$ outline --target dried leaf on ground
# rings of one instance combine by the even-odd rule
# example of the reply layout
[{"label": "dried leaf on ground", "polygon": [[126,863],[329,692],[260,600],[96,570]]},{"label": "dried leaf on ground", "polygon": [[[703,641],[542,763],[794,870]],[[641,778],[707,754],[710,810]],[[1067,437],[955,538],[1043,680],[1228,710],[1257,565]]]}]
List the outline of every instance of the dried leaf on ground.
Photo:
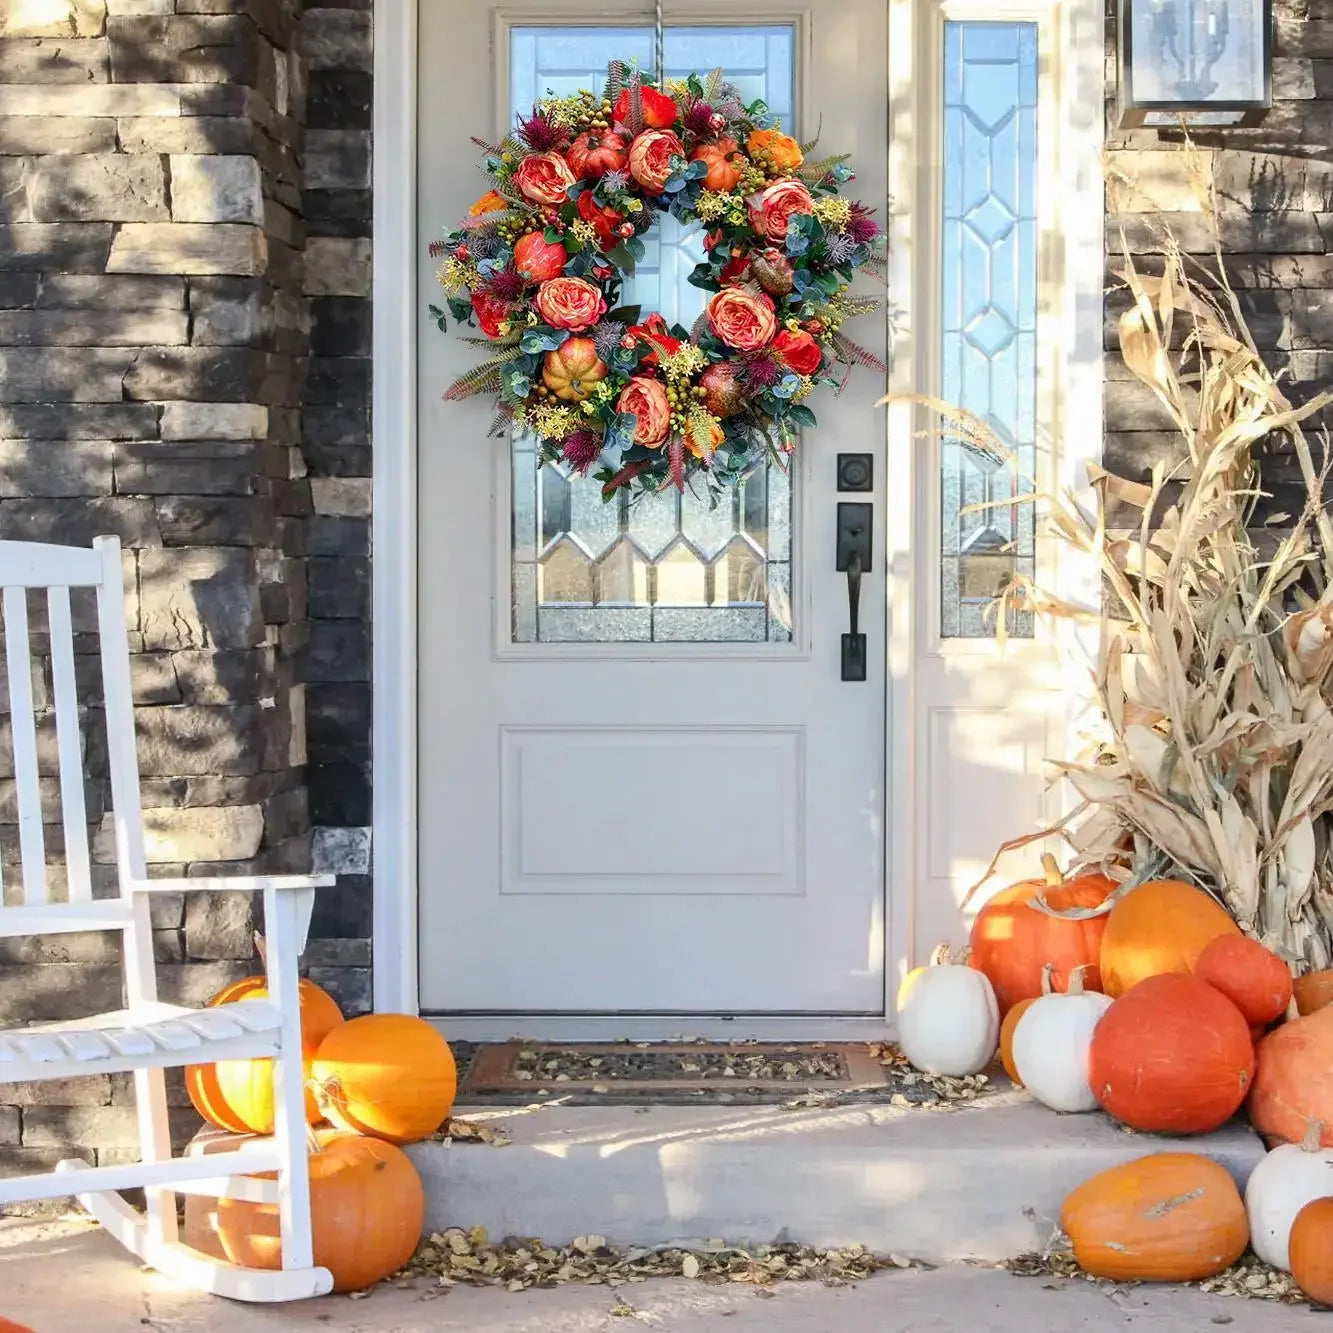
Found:
[{"label": "dried leaf on ground", "polygon": [[510,1135],[503,1128],[485,1123],[451,1118],[436,1136],[437,1139],[453,1142],[475,1142],[497,1147],[508,1146],[511,1141]]}]

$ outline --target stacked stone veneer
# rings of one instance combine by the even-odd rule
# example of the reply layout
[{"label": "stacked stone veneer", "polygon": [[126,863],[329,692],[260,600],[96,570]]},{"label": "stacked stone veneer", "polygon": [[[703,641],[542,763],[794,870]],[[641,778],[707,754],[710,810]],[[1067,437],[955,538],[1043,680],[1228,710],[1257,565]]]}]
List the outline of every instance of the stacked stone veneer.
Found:
[{"label": "stacked stone veneer", "polygon": [[[320,899],[306,965],[354,1011],[369,1003],[368,759],[369,3],[302,11],[302,0],[0,0],[0,537],[79,543],[113,532],[124,542],[144,802],[154,871],[190,875],[308,869],[312,860],[311,795],[324,828],[312,839],[319,868],[357,871]],[[0,1173],[45,1168],[72,1149],[103,1162],[130,1155],[136,1135],[128,1079],[103,1077],[0,1090]],[[0,941],[0,1024],[67,1016],[120,1003],[119,943],[107,935]],[[155,901],[155,938],[163,998],[199,1002],[252,966],[252,905],[241,895],[200,895]],[[95,643],[78,642],[90,710],[89,797],[99,875],[110,883],[103,748],[97,741]],[[0,849],[12,879],[15,814],[6,735],[0,745]],[[196,1123],[178,1089],[179,1131]]]},{"label": "stacked stone veneer", "polygon": [[[1260,127],[1198,134],[1192,169],[1181,154],[1180,134],[1143,130],[1119,134],[1110,120],[1107,242],[1111,292],[1107,299],[1106,464],[1120,474],[1144,479],[1157,459],[1179,460],[1182,449],[1164,413],[1145,387],[1132,380],[1117,354],[1114,321],[1125,301],[1114,288],[1122,227],[1130,249],[1148,269],[1161,249],[1162,226],[1169,226],[1187,252],[1210,257],[1214,240],[1203,205],[1209,182],[1217,192],[1222,250],[1257,344],[1271,366],[1287,371],[1291,396],[1298,400],[1328,386],[1333,374],[1333,86],[1333,0],[1277,0],[1274,77],[1275,105]],[[1264,504],[1270,513],[1299,514],[1304,494],[1292,456],[1275,440],[1262,453],[1264,487],[1273,497]],[[1108,67],[1114,92],[1114,27],[1108,31]]]}]

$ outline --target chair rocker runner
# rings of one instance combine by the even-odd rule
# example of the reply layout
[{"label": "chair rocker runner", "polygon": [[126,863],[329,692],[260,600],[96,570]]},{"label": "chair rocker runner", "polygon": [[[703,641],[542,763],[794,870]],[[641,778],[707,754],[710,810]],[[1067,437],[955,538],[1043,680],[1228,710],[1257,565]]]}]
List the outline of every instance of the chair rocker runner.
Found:
[{"label": "chair rocker runner", "polygon": [[[0,541],[0,573],[22,884],[8,885],[0,903],[0,938],[85,931],[118,930],[123,936],[126,1008],[120,1012],[17,1030],[0,1028],[0,1084],[133,1071],[141,1156],[137,1163],[94,1167],[81,1160],[62,1161],[54,1173],[0,1179],[0,1204],[72,1195],[144,1263],[190,1286],[244,1301],[288,1301],[330,1292],[332,1276],[313,1262],[297,964],[307,936],[316,888],[334,884],[331,875],[147,879],[119,541],[104,536],[91,549]],[[269,997],[202,1011],[161,1003],[157,999],[150,914],[151,895],[201,891],[261,894],[269,944],[266,963]],[[231,1152],[172,1158],[164,1070],[188,1064],[255,1057],[274,1059],[275,1133]],[[80,717],[75,673],[71,588],[95,593],[116,851],[118,896],[94,899],[85,804]],[[284,1268],[258,1271],[226,1263],[180,1243],[177,1232],[176,1193],[239,1197],[278,1205]],[[67,893],[57,902],[49,887],[42,808],[48,763],[39,764],[28,604],[31,590],[44,592]],[[142,1187],[147,1208],[132,1209],[115,1191]],[[277,1173],[273,1180],[246,1179],[257,1172]]]}]

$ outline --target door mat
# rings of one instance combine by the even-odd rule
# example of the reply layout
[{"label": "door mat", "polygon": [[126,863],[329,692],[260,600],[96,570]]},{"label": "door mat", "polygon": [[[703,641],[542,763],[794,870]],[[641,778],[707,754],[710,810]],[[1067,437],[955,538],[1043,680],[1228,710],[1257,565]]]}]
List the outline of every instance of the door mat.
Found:
[{"label": "door mat", "polygon": [[995,1083],[985,1074],[963,1079],[944,1079],[921,1074],[905,1062],[895,1047],[880,1044],[788,1043],[545,1043],[517,1041],[471,1048],[457,1098],[461,1105],[530,1103],[537,1100],[587,1105],[614,1102],[754,1104],[799,1102],[816,1105],[865,1100],[927,1106],[975,1099],[993,1089]]}]

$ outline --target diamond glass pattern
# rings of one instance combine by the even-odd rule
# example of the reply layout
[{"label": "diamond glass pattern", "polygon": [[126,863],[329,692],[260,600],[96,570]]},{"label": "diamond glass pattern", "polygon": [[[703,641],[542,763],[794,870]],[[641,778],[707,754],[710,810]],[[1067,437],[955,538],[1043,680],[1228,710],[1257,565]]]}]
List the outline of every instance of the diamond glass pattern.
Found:
[{"label": "diamond glass pattern", "polygon": [[[531,438],[516,433],[512,441],[512,642],[789,642],[792,636],[791,581],[791,479],[775,466],[758,472],[711,509],[708,495],[665,493],[603,504],[598,483],[550,465],[538,468]],[[539,97],[601,86],[610,59],[637,60],[646,71],[654,67],[652,27],[522,27],[511,31],[511,109],[525,114]],[[789,128],[794,100],[794,34],[790,24],[752,27],[671,27],[665,34],[665,65],[669,79],[721,66],[747,100],[761,96]],[[706,294],[686,281],[702,254],[701,232],[663,216],[647,241],[647,254],[622,294],[625,304],[639,304],[689,328],[703,308]]]},{"label": "diamond glass pattern", "polygon": [[[1035,468],[1036,322],[1037,25],[967,20],[945,24],[941,395],[987,420],[1014,455],[1012,466],[977,456],[955,439],[942,439],[942,634],[946,637],[989,637],[995,633],[993,599],[1015,572],[1031,576],[1036,565],[1032,505],[1003,503],[1029,491]],[[1031,614],[1008,612],[1010,635],[1032,637]],[[977,509],[997,501],[1001,507]]]}]

